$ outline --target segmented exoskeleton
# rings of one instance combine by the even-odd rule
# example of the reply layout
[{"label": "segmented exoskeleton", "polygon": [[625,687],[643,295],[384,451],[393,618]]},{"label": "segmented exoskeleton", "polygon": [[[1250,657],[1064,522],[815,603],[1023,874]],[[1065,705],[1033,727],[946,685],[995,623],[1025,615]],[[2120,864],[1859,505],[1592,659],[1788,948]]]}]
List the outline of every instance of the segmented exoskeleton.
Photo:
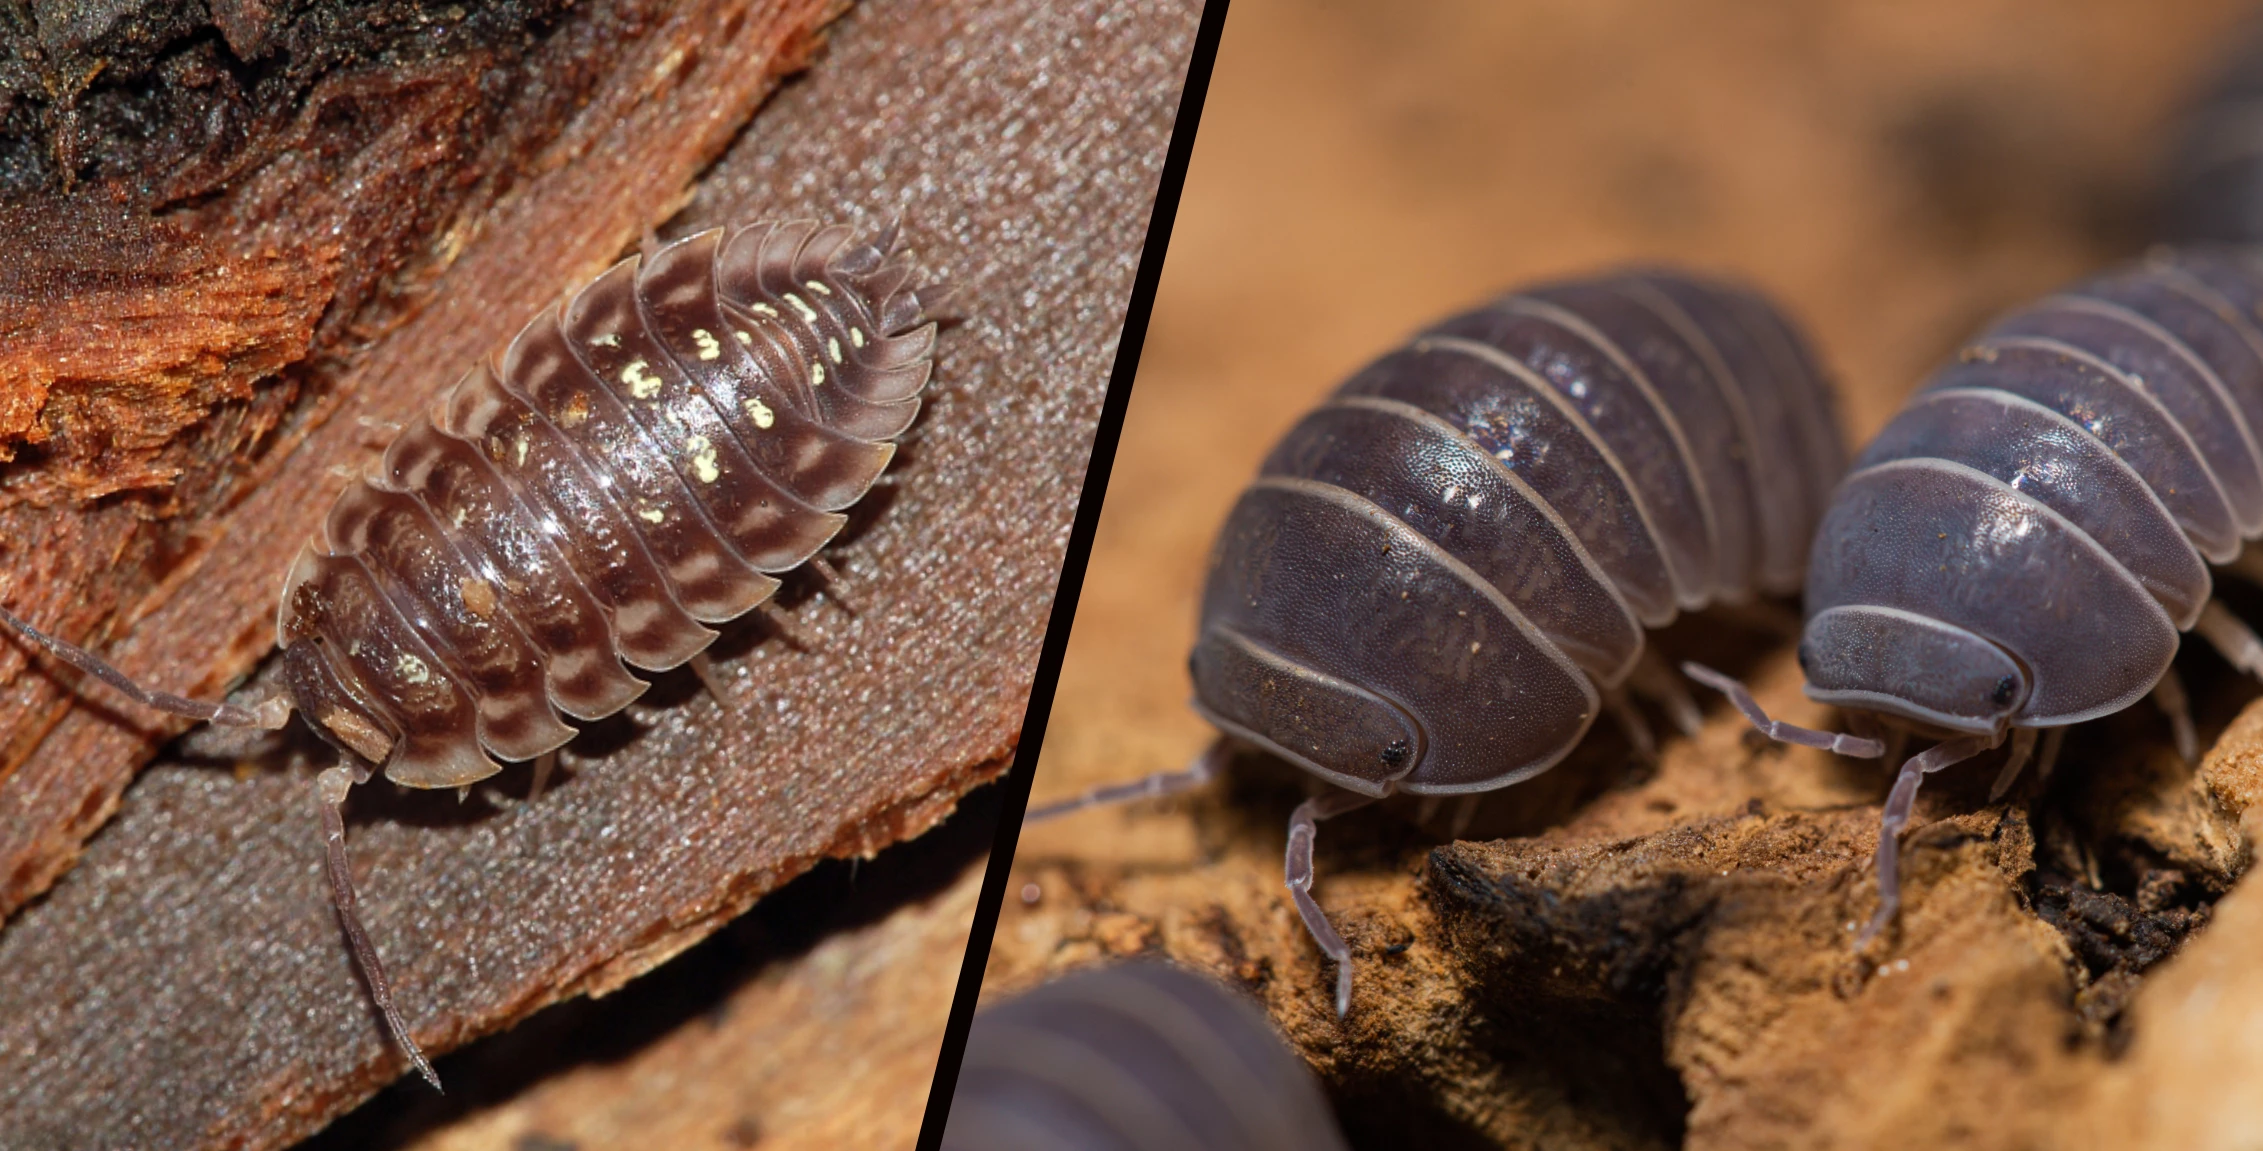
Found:
[{"label": "segmented exoskeleton", "polygon": [[577,734],[565,719],[594,720],[622,710],[647,687],[629,668],[660,672],[693,660],[718,634],[708,627],[753,610],[832,537],[893,457],[895,439],[916,417],[936,338],[891,227],[873,241],[856,242],[849,227],[780,223],[707,231],[621,263],[525,327],[495,364],[475,367],[386,449],[381,466],[343,491],[288,575],[277,618],[287,695],[254,708],[190,701],[140,688],[90,655],[0,613],[0,619],[147,704],[220,724],[280,727],[294,707],[346,754],[316,782],[327,828],[329,872],[340,916],[387,1023],[423,1075],[437,1081],[394,1006],[381,966],[355,915],[340,805],[373,766],[411,788],[461,788],[501,770],[495,759],[542,760]]},{"label": "segmented exoskeleton", "polygon": [[1074,973],[977,1013],[968,1036],[942,1147],[962,1151],[1065,1151],[1072,1148],[1127,1148],[1184,1151],[1338,1151],[1347,1146],[1310,1071],[1254,1003],[1205,977],[1164,962],[1141,961]]},{"label": "segmented exoskeleton", "polygon": [[1807,578],[1801,659],[1810,698],[1888,717],[1944,741],[1904,763],[1886,805],[1877,858],[1882,900],[1863,941],[1890,921],[1899,903],[1897,834],[1906,824],[1922,777],[2012,739],[1994,790],[2000,796],[2026,762],[2042,729],[2046,771],[2066,726],[2118,711],[2153,692],[2171,714],[2181,752],[2193,758],[2197,744],[2171,664],[2184,630],[2197,631],[2238,667],[2263,675],[2263,642],[2213,598],[2209,565],[2240,562],[2244,541],[2263,535],[2263,269],[2231,251],[2161,250],[2144,261],[2082,282],[1997,320],[1926,384],[1860,456],[1820,523]]},{"label": "segmented exoskeleton", "polygon": [[[1803,341],[1776,309],[1745,289],[1668,271],[1641,270],[1522,289],[1437,324],[1359,372],[1284,437],[1229,515],[1212,554],[1198,637],[1190,659],[1196,708],[1225,733],[1270,750],[1342,789],[1305,802],[1292,816],[1286,868],[1290,891],[1320,948],[1338,962],[1337,1011],[1349,1010],[1350,952],[1309,893],[1315,822],[1396,792],[1436,795],[1490,791],[1543,772],[1573,750],[1608,700],[1645,747],[1649,733],[1623,701],[1621,686],[1642,686],[1675,702],[1686,727],[1693,712],[1670,673],[1645,656],[1645,631],[1708,604],[1798,588],[1814,523],[1845,462],[1830,390]],[[1206,777],[1217,749],[1184,774],[1097,792],[1040,815],[1138,790],[1168,790]]]}]

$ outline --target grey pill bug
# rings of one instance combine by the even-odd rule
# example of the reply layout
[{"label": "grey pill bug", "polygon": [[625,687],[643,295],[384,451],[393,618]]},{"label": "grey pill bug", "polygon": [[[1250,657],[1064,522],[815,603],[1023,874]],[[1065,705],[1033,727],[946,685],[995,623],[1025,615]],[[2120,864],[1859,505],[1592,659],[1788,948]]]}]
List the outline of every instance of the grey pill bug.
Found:
[{"label": "grey pill bug", "polygon": [[[1881,717],[1942,741],[1903,764],[1886,804],[1877,857],[1881,904],[1857,941],[1864,944],[1890,922],[1899,904],[1898,841],[1923,776],[2010,741],[1994,790],[2000,797],[2029,760],[2043,731],[2042,770],[2048,771],[2066,726],[2118,711],[2151,694],[2169,714],[2183,755],[2198,752],[2182,689],[2170,665],[2185,630],[2198,634],[2241,670],[2263,675],[2263,641],[2212,596],[2211,563],[2257,571],[2242,546],[2263,531],[2263,269],[2232,250],[2164,249],[2000,317],[1924,385],[1854,463],[1817,529],[1805,590],[1805,625],[1799,652],[1809,698]],[[1691,673],[1729,692],[1757,723],[1766,719],[1733,681],[1696,667]]]},{"label": "grey pill bug", "polygon": [[979,1012],[972,1023],[941,1146],[953,1151],[1338,1151],[1347,1145],[1311,1073],[1255,1003],[1206,977],[1160,961],[1140,961],[1073,973]]},{"label": "grey pill bug", "polygon": [[2179,119],[2172,149],[2163,164],[2158,235],[2176,243],[2263,243],[2263,20],[2251,18],[2214,76],[2196,94]]},{"label": "grey pill bug", "polygon": [[[1659,698],[1686,729],[1695,728],[1695,706],[1644,640],[1684,611],[1798,590],[1814,525],[1846,461],[1831,391],[1804,339],[1775,307],[1740,286],[1672,271],[1640,269],[1519,289],[1434,325],[1360,371],[1285,435],[1227,517],[1212,554],[1191,667],[1195,708],[1227,736],[1266,749],[1335,786],[1293,813],[1285,868],[1290,893],[1318,946],[1337,963],[1336,1010],[1350,1008],[1351,953],[1310,893],[1315,822],[1397,793],[1470,796],[1522,781],[1562,761],[1607,705],[1645,751],[1652,738],[1626,697],[1631,690]],[[1210,775],[1222,754],[1216,745],[1188,771],[1091,793],[1037,813],[1042,818],[1089,803],[1192,786]],[[1877,742],[1775,724],[1778,733],[1856,754],[1879,754]]]},{"label": "grey pill bug", "polygon": [[566,720],[595,721],[628,707],[648,685],[631,670],[706,669],[702,655],[721,624],[762,606],[781,585],[775,575],[811,563],[887,466],[929,379],[935,337],[909,255],[896,249],[897,227],[860,240],[852,228],[800,220],[711,229],[622,262],[528,322],[498,359],[475,366],[389,444],[379,465],[344,489],[286,577],[277,619],[285,691],[253,707],[190,700],[142,687],[96,657],[0,610],[0,622],[147,706],[224,726],[280,728],[295,709],[341,756],[316,782],[334,904],[377,1006],[418,1072],[440,1085],[402,1017],[356,911],[341,811],[350,789],[377,771],[410,788],[462,788],[501,771],[499,759],[535,761],[536,792],[557,750],[578,733]]}]

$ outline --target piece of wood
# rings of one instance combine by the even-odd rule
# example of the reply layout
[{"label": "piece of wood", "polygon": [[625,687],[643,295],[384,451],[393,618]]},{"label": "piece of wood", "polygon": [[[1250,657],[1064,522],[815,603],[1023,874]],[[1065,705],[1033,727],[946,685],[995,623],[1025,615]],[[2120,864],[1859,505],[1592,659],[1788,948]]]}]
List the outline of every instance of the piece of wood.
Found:
[{"label": "piece of wood", "polygon": [[[224,112],[209,154],[148,157],[147,189],[109,187],[38,199],[7,214],[26,263],[0,278],[0,316],[15,352],[0,354],[0,408],[36,407],[26,446],[0,476],[0,592],[15,613],[106,653],[130,673],[192,695],[210,695],[241,678],[270,647],[281,574],[316,525],[338,477],[372,460],[385,435],[548,301],[665,219],[782,74],[801,63],[835,0],[725,0],[679,9],[651,0],[610,0],[552,22],[520,8],[496,9],[499,26],[475,37],[453,25],[394,57],[352,31],[282,100],[264,86]],[[0,918],[63,873],[157,744],[186,725],[84,700],[12,641],[0,645],[0,857]],[[323,7],[298,14],[319,27]]]},{"label": "piece of wood", "polygon": [[[2250,713],[2197,775],[2174,760],[2166,724],[2147,706],[2075,730],[2050,788],[1987,804],[1994,758],[1936,776],[1920,796],[1903,922],[1863,976],[1847,928],[1876,906],[1868,859],[1890,773],[1800,748],[1760,747],[1717,697],[1701,697],[1709,722],[1686,740],[1651,712],[1664,763],[1645,768],[1606,722],[1564,764],[1488,799],[1467,843],[1445,848],[1453,800],[1421,824],[1421,801],[1388,802],[1320,825],[1313,891],[1356,955],[1353,1015],[1339,1022],[1328,1001],[1334,982],[1281,886],[1286,824],[1308,781],[1291,769],[1239,759],[1218,788],[1024,828],[984,987],[987,999],[1088,964],[1138,955],[1170,957],[1236,982],[1261,1001],[1320,1074],[1354,1145],[1530,1148],[2072,1146],[2075,1125],[2096,1120],[2134,1143],[2147,1103],[2187,1076],[2216,1094],[2175,1108],[2152,1145],[2209,1146],[2198,1134],[2244,1135],[2256,1060],[2229,1056],[2263,981],[2248,978],[2258,916],[2213,946],[2250,878],[2202,921],[2245,862],[2230,822],[2257,792],[2259,716]],[[2227,4],[2147,9],[2018,1],[1861,6],[1778,0],[1722,13],[1581,3],[1332,6],[1237,0],[1226,28],[1036,778],[1032,804],[1187,766],[1215,734],[1187,705],[1186,663],[1213,534],[1277,437],[1347,376],[1424,324],[1511,286],[1626,262],[1671,262],[1746,276],[1808,325],[1841,385],[1850,439],[1872,435],[1928,372],[1988,317],[2142,247],[2142,191],[2177,103],[2206,75],[2241,11]],[[1665,634],[1665,652],[1733,663],[1775,716],[1833,725],[1832,712],[1803,699],[1792,642],[1715,620]],[[2203,734],[2214,736],[2254,690],[2197,656],[2188,672]],[[2129,1086],[2115,1112],[2090,1107],[2083,1093],[2112,1078]],[[2145,1065],[2114,1072],[2113,1054],[2134,1026]],[[2222,1012],[2188,1023],[2220,991]]]},{"label": "piece of wood", "polygon": [[957,980],[957,966],[937,959],[962,953],[996,828],[999,788],[975,791],[941,826],[868,860],[828,861],[767,897],[709,938],[609,997],[563,1002],[439,1061],[449,1092],[437,1095],[414,1076],[403,1077],[299,1147],[299,1151],[513,1151],[570,1146],[586,1151],[654,1147],[706,1151],[911,1147],[919,1127]]},{"label": "piece of wood", "polygon": [[[1195,11],[1029,3],[966,9],[892,2],[863,7],[833,33],[821,64],[760,117],[704,179],[671,234],[758,214],[822,215],[872,226],[899,215],[924,264],[958,284],[926,415],[832,557],[855,615],[805,581],[790,588],[775,627],[756,622],[724,638],[727,718],[687,674],[664,681],[634,716],[603,725],[569,751],[563,780],[537,804],[517,803],[525,777],[510,774],[460,807],[450,795],[360,790],[350,829],[366,918],[420,1041],[441,1051],[567,995],[607,990],[673,954],[822,856],[864,854],[934,823],[966,789],[1001,771],[1014,745],[1192,42]],[[308,1131],[399,1072],[328,911],[306,768],[209,760],[148,771],[80,866],[0,934],[0,1126],[33,1146],[99,1144],[273,1146]],[[668,97],[760,80],[739,54],[714,46],[653,60],[637,99],[595,106],[579,157],[518,189],[464,246],[425,308],[356,361],[360,385],[319,433],[346,439],[358,420],[409,413],[540,303],[612,254],[580,239],[584,213],[647,211],[682,183],[639,163],[674,123]],[[256,555],[273,533],[296,545],[320,513],[318,473],[373,453],[308,441],[236,512],[234,531],[132,636],[134,668],[210,665],[229,636],[257,634],[253,622],[222,627],[227,587],[271,586],[279,567]],[[533,245],[573,273],[530,284],[502,257]],[[736,123],[721,112],[688,128],[727,138]]]}]

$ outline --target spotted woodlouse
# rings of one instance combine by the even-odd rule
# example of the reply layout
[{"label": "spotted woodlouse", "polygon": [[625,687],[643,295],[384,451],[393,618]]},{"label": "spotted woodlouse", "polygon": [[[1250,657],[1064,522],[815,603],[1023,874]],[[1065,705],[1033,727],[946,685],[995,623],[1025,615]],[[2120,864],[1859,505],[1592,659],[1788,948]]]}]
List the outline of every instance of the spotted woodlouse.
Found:
[{"label": "spotted woodlouse", "polygon": [[[1297,808],[1290,825],[1285,878],[1307,928],[1337,967],[1336,1010],[1349,1011],[1351,953],[1310,894],[1315,823],[1399,791],[1430,796],[1491,791],[1544,771],[1570,752],[1608,701],[1641,748],[1650,740],[1623,689],[1662,696],[1686,728],[1695,714],[1678,682],[1645,648],[1645,631],[1707,604],[1797,589],[1814,523],[1846,459],[1829,387],[1803,339],[1775,308],[1741,287],[1666,271],[1646,270],[1538,285],[1445,320],[1360,371],[1283,437],[1229,515],[1212,554],[1191,667],[1196,709],[1226,734],[1268,750],[1336,786]],[[1086,804],[1195,785],[1215,770],[1217,746],[1186,771],[1092,793],[1036,813],[1045,818]],[[1876,742],[1782,728],[1852,753],[1878,754]]]},{"label": "spotted woodlouse", "polygon": [[1171,1148],[1192,1151],[1334,1151],[1348,1146],[1309,1069],[1254,1003],[1201,975],[1159,961],[1137,961],[1076,972],[979,1012],[971,1027],[941,1146],[964,1151],[1035,1151],[1065,1148]]},{"label": "spotted woodlouse", "polygon": [[788,221],[706,231],[622,262],[524,326],[497,363],[476,366],[384,451],[381,464],[342,492],[287,576],[277,618],[285,692],[253,707],[188,700],[139,686],[95,657],[0,611],[3,620],[51,652],[150,706],[222,725],[280,728],[295,708],[342,756],[317,779],[335,905],[373,996],[395,1037],[427,1080],[439,1082],[396,1009],[382,966],[359,921],[344,846],[343,801],[374,765],[410,788],[461,788],[499,772],[498,758],[537,761],[537,774],[576,732],[564,719],[593,720],[621,711],[647,687],[628,667],[655,672],[696,661],[720,624],[761,606],[780,586],[773,575],[810,562],[884,470],[919,408],[935,344],[908,254],[896,252],[896,226],[862,243],[847,226]]},{"label": "spotted woodlouse", "polygon": [[[2039,730],[2047,730],[2040,769],[2048,772],[2066,726],[2119,711],[2151,692],[2169,714],[2181,753],[2193,759],[2198,746],[2172,662],[2184,630],[2199,633],[2239,669],[2263,675],[2263,641],[2212,596],[2211,563],[2253,576],[2261,569],[2242,546],[2263,531],[2263,267],[2232,251],[2164,249],[2002,316],[1932,377],[1858,458],[1819,524],[1805,591],[1806,622],[1799,653],[1809,698],[1889,719],[1942,741],[1903,764],[1886,804],[1877,854],[1880,906],[1857,940],[1864,944],[1890,922],[1899,904],[1898,843],[1923,776],[2012,740],[1993,790],[1999,798],[2033,754]],[[1731,693],[1755,723],[1766,719],[1734,681],[1694,666],[1691,673]]]}]

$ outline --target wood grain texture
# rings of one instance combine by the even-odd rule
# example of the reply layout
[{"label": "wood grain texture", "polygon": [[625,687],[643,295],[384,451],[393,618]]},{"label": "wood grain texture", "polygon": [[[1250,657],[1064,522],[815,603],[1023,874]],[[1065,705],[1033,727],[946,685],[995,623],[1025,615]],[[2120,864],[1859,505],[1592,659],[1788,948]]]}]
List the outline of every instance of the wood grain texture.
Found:
[{"label": "wood grain texture", "polygon": [[439,1096],[414,1075],[402,1078],[298,1147],[296,1151],[506,1151],[664,1147],[695,1151],[743,1151],[747,1148],[911,1147],[921,1120],[957,981],[957,965],[936,958],[962,953],[994,835],[1001,788],[972,792],[942,824],[912,841],[891,846],[872,860],[828,860],[764,899],[707,939],[608,997],[563,1002],[439,1061],[449,1092]]},{"label": "wood grain texture", "polygon": [[[62,269],[0,282],[0,294],[59,330],[40,342],[131,343],[141,330],[89,286],[84,248],[123,243],[122,263],[140,252],[169,306],[185,309],[172,334],[196,340],[201,325],[181,300],[218,301],[199,282],[214,275],[242,279],[241,263],[302,254],[330,285],[282,318],[308,355],[273,377],[274,356],[242,356],[185,393],[179,379],[142,372],[45,392],[21,372],[0,377],[0,395],[41,394],[42,443],[0,474],[0,595],[16,613],[106,653],[128,672],[193,695],[212,695],[244,675],[269,648],[282,573],[348,471],[375,459],[386,433],[549,301],[667,217],[783,73],[799,65],[837,0],[727,0],[653,13],[637,0],[590,5],[513,63],[477,51],[399,66],[342,71],[315,85],[259,163],[166,217],[163,227],[109,226],[107,213],[75,205],[30,215],[26,244]],[[183,724],[86,703],[10,643],[0,646],[0,881],[0,917],[10,914],[70,866],[85,838],[109,818],[131,773]],[[228,340],[203,337],[189,361],[221,359]],[[136,233],[191,234],[167,248],[129,242]]]},{"label": "wood grain texture", "polygon": [[[818,69],[779,99],[704,178],[670,235],[757,214],[818,214],[869,225],[899,214],[924,262],[961,286],[922,423],[833,554],[853,616],[829,598],[790,595],[778,623],[725,636],[728,715],[683,676],[664,681],[634,718],[605,725],[569,749],[566,781],[534,805],[514,801],[522,776],[459,807],[451,796],[366,789],[354,801],[353,838],[365,915],[421,1042],[442,1051],[566,995],[607,990],[674,953],[821,857],[863,854],[934,823],[964,790],[1000,771],[1013,748],[1192,41],[1195,10],[1031,4],[967,9],[888,3],[862,8],[836,30]],[[83,864],[0,935],[0,1129],[29,1147],[129,1144],[273,1146],[308,1131],[400,1071],[352,970],[324,897],[306,766],[266,757],[236,773],[225,758],[161,765],[145,775]],[[228,537],[133,635],[134,667],[203,667],[254,625],[219,625],[230,587],[268,586],[320,512],[318,474],[354,455],[355,419],[409,413],[531,310],[615,250],[585,237],[591,212],[627,222],[676,196],[682,176],[646,162],[668,133],[733,131],[724,112],[689,123],[660,117],[670,100],[760,71],[715,50],[652,60],[652,91],[594,111],[587,146],[489,217],[442,279],[432,305],[372,349],[320,452],[304,446],[233,516]],[[508,258],[533,249],[561,268],[536,282]]]}]

